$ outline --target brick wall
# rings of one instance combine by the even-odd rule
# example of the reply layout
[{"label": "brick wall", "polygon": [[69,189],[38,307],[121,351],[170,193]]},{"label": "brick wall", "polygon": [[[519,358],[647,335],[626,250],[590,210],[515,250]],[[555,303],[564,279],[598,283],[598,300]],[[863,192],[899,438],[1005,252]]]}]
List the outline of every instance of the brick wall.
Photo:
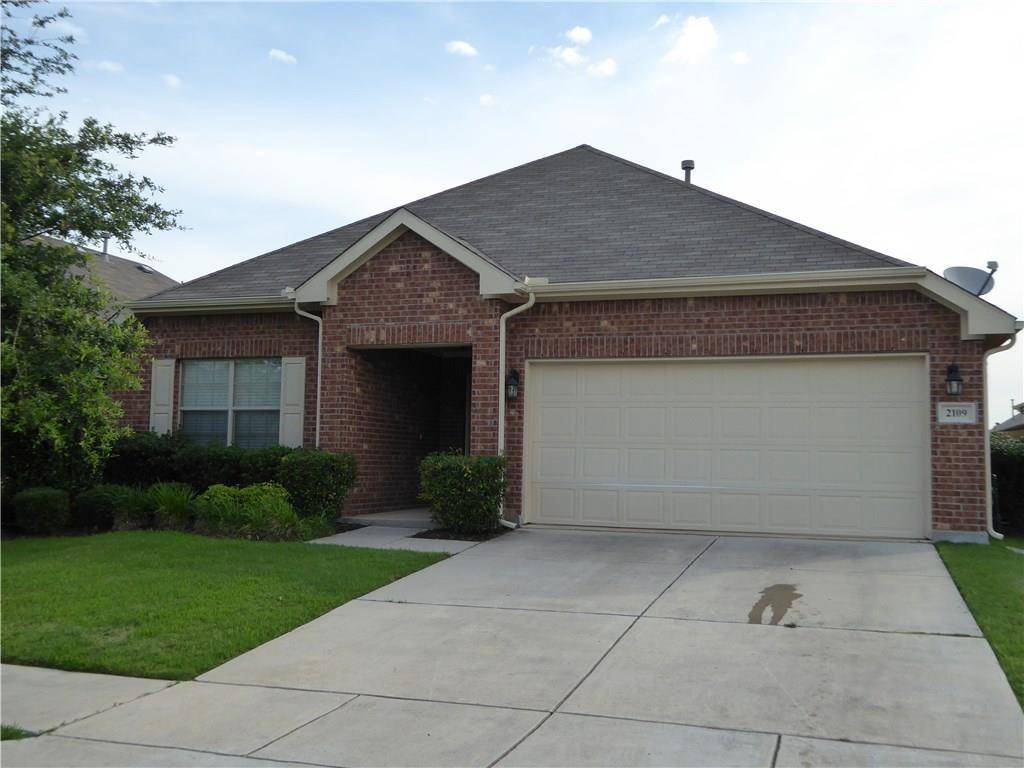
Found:
[{"label": "brick wall", "polygon": [[[522,409],[528,384],[524,363],[527,359],[668,358],[892,352],[925,352],[931,362],[932,498],[933,529],[975,531],[984,529],[984,412],[975,426],[935,424],[935,404],[945,398],[945,370],[950,361],[959,363],[965,382],[963,401],[983,402],[981,341],[960,342],[958,315],[914,291],[894,291],[555,303],[542,303],[509,321],[508,365],[521,371],[521,396],[507,410],[507,452],[511,468],[506,513],[517,515],[521,506]],[[477,275],[412,233],[405,234],[344,280],[337,305],[325,308],[325,352],[321,444],[329,450],[352,450],[360,462],[360,478],[346,508],[348,514],[413,504],[410,468],[434,437],[412,440],[408,436],[431,433],[417,398],[434,390],[415,387],[435,375],[396,354],[367,351],[413,346],[471,346],[470,453],[487,454],[497,451],[498,317],[509,305],[479,297]],[[306,443],[312,443],[315,394],[315,329],[313,323],[287,314],[148,318],[156,356],[180,358],[299,355],[307,356]],[[130,423],[148,428],[148,366],[145,391],[124,396]]]},{"label": "brick wall", "polygon": [[[325,307],[325,361],[321,444],[331,450],[353,450],[359,462],[359,480],[345,507],[348,514],[393,508],[394,499],[381,506],[391,483],[402,482],[385,471],[395,447],[380,439],[373,427],[367,425],[366,414],[377,414],[394,406],[388,390],[366,373],[366,349],[417,346],[467,346],[472,348],[471,376],[472,382],[469,452],[477,454],[493,454],[497,447],[497,317],[507,308],[502,302],[480,298],[477,275],[412,232],[404,234],[345,279],[339,287],[338,305]],[[404,466],[413,458],[407,455],[397,461]]]},{"label": "brick wall", "polygon": [[[306,357],[306,374],[304,417],[304,445],[314,445],[316,392],[316,327],[313,322],[291,313],[246,314],[195,316],[155,316],[142,319],[152,338],[148,352],[152,358],[197,359],[264,357]],[[126,422],[136,430],[147,431],[149,426],[151,364],[147,362],[142,368],[143,390],[117,395],[124,405]],[[181,364],[175,364],[175,410],[179,407]]]},{"label": "brick wall", "polygon": [[981,341],[960,342],[960,316],[914,291],[895,291],[553,303],[540,304],[509,321],[508,365],[521,370],[521,397],[507,411],[507,453],[509,460],[510,488],[506,505],[506,513],[519,514],[521,507],[523,407],[527,387],[524,360],[610,358],[669,358],[893,352],[925,352],[930,354],[932,443],[932,502],[934,530],[984,530],[984,413],[976,426],[935,424],[935,403],[945,399],[946,365],[958,362],[965,382],[962,400],[983,403],[982,350]]}]

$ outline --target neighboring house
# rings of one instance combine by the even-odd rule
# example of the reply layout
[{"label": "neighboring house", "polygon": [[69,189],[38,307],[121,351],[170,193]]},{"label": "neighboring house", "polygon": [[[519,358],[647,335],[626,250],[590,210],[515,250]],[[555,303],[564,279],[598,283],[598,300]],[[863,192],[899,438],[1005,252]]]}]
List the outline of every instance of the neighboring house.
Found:
[{"label": "neighboring house", "polygon": [[1013,410],[1016,411],[1015,415],[1003,422],[996,424],[993,428],[992,432],[1011,433],[1020,433],[1024,436],[1024,403],[1013,405]]},{"label": "neighboring house", "polygon": [[87,267],[74,267],[68,271],[77,276],[88,276],[89,282],[108,291],[120,303],[125,304],[141,299],[154,293],[178,286],[179,282],[157,271],[150,265],[46,236],[40,236],[38,240],[56,246],[71,247],[88,256]]},{"label": "neighboring house", "polygon": [[[281,443],[355,452],[360,474],[346,511],[361,512],[417,506],[417,462],[427,452],[453,446],[475,454],[507,453],[510,471],[504,517],[516,522],[847,536],[983,538],[986,525],[985,355],[1011,339],[1022,326],[1012,316],[925,269],[847,242],[583,145],[452,189],[276,250],[132,304],[155,341],[144,393],[127,408],[134,426],[251,446]],[[977,405],[971,423],[939,423],[939,402]],[[950,366],[957,365],[963,394],[946,395]]]}]

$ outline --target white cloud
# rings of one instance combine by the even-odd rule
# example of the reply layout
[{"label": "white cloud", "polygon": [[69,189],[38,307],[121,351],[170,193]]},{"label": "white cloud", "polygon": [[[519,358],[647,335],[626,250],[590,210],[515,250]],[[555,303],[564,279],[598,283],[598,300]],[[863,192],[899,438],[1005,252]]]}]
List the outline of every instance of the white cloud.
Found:
[{"label": "white cloud", "polygon": [[460,40],[456,40],[445,43],[445,50],[451,54],[466,57],[474,57],[478,55],[478,51],[473,45],[468,42]]},{"label": "white cloud", "polygon": [[104,72],[116,74],[122,73],[124,69],[123,65],[117,62],[108,60],[102,60],[96,63],[96,69]]},{"label": "white cloud", "polygon": [[86,30],[66,19],[56,19],[47,26],[48,30],[56,33],[61,36],[72,36],[79,42],[85,40],[88,36]]},{"label": "white cloud", "polygon": [[180,77],[171,73],[166,73],[161,75],[161,79],[167,88],[174,90],[180,89],[182,87],[183,83]]},{"label": "white cloud", "polygon": [[479,104],[485,107],[489,107],[494,105],[496,100],[494,96],[490,94],[482,94],[479,98]]},{"label": "white cloud", "polygon": [[730,58],[733,63],[739,65],[743,65],[751,63],[752,59],[750,55],[743,51],[737,51],[732,54]]},{"label": "white cloud", "polygon": [[613,58],[609,57],[588,67],[588,72],[592,75],[600,77],[609,77],[615,75],[618,70],[617,61]]},{"label": "white cloud", "polygon": [[663,61],[672,62],[680,61],[688,63],[697,63],[704,59],[718,44],[719,39],[718,34],[709,18],[691,16],[686,19],[673,47],[663,58]]},{"label": "white cloud", "polygon": [[566,38],[576,45],[584,45],[588,43],[592,40],[592,33],[589,28],[581,26],[576,26],[565,33]]},{"label": "white cloud", "polygon": [[273,48],[267,53],[270,59],[286,64],[297,64],[297,59],[295,56],[280,49]]},{"label": "white cloud", "polygon": [[665,14],[661,14],[656,20],[649,29],[650,32],[660,27],[671,23],[671,18]]},{"label": "white cloud", "polygon": [[582,55],[576,47],[568,47],[559,46],[549,49],[551,56],[560,63],[570,67],[575,67],[586,62],[586,57]]}]

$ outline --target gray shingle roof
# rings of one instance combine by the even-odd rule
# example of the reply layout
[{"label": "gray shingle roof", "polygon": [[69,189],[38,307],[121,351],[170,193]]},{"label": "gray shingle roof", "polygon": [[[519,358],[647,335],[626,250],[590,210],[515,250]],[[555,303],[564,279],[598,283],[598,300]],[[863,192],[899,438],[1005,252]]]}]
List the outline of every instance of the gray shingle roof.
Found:
[{"label": "gray shingle roof", "polygon": [[73,275],[83,276],[88,272],[90,279],[111,293],[120,302],[131,302],[161,291],[182,285],[179,282],[157,271],[148,264],[99,251],[47,236],[39,236],[39,240],[59,246],[71,246],[90,257],[87,267],[73,267],[69,270]]},{"label": "gray shingle roof", "polygon": [[[904,266],[908,263],[856,245],[589,147],[584,145],[432,195],[402,206],[452,236],[461,239],[515,276],[547,277],[552,283],[602,280],[735,275]],[[170,300],[279,296],[283,287],[297,287],[390,214],[394,209],[268,253],[163,292],[151,298]]]}]

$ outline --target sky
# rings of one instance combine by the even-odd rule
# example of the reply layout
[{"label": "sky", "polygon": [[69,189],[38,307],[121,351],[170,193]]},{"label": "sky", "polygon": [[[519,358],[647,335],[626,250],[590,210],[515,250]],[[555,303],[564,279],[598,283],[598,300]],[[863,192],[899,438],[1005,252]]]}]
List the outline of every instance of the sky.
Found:
[{"label": "sky", "polygon": [[[165,186],[164,204],[182,210],[183,231],[161,233],[138,242],[161,271],[183,281],[448,187],[584,143],[677,176],[682,158],[695,159],[694,183],[941,273],[946,267],[1000,261],[995,288],[987,299],[1024,318],[1024,98],[1024,66],[1019,39],[1024,3],[1011,2],[798,4],[210,3],[181,2],[67,3],[73,15],[63,30],[76,35],[77,70],[54,105],[76,119],[90,114],[125,129],[168,132],[179,138],[174,148],[153,150],[132,166]],[[1009,399],[1024,400],[1022,344],[989,360],[989,387],[994,421],[1009,417]]]}]

